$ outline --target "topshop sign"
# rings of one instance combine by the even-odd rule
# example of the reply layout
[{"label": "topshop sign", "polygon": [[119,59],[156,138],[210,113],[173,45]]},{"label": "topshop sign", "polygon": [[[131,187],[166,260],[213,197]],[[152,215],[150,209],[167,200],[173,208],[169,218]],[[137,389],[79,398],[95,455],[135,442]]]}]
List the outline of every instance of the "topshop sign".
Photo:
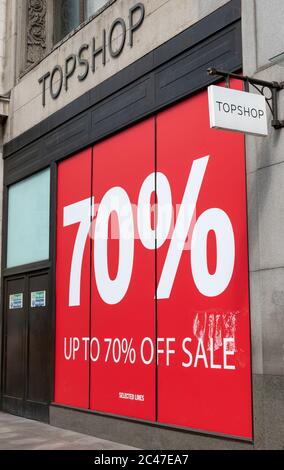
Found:
[{"label": "topshop sign", "polygon": [[[127,43],[131,49],[134,44],[134,35],[141,26],[145,18],[145,8],[144,4],[139,2],[129,9],[128,19],[125,19],[120,17],[114,20],[109,29],[110,30],[102,29],[100,42],[93,37],[89,43],[85,43],[80,46],[77,51],[72,53],[66,57],[63,65],[56,64],[52,70],[45,73],[38,81],[42,88],[42,105],[45,106],[48,92],[53,100],[57,99],[61,94],[63,90],[68,91],[70,78],[77,74],[78,83],[84,81],[88,76],[90,72],[95,73],[100,62],[105,67],[108,57],[115,58],[119,57],[124,50]],[[90,58],[86,58],[87,54]]]},{"label": "topshop sign", "polygon": [[268,135],[266,104],[265,97],[261,95],[213,85],[208,88],[208,94],[210,121],[210,127],[213,128],[244,132],[250,134],[264,136]]},{"label": "topshop sign", "polygon": [[237,133],[215,132],[208,127],[208,108],[206,92],[202,92],[152,117],[106,139],[58,164],[56,260],[56,340],[54,401],[58,404],[188,429],[252,439],[251,378],[245,159],[243,135]]}]

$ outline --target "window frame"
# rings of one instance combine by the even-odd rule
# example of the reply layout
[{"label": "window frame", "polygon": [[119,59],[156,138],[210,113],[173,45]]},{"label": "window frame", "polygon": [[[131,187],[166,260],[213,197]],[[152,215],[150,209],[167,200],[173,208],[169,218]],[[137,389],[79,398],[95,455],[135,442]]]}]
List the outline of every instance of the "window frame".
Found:
[{"label": "window frame", "polygon": [[61,37],[60,32],[60,18],[58,22],[55,20],[56,8],[56,2],[57,0],[53,0],[53,47],[54,47],[68,36],[83,24],[94,17],[101,13],[105,9],[112,4],[116,0],[106,0],[105,4],[88,17],[87,16],[87,0],[76,0],[79,1],[79,24]]},{"label": "window frame", "polygon": [[[3,251],[2,263],[2,269],[4,273],[11,273],[12,276],[14,272],[20,272],[25,271],[27,267],[30,267],[32,271],[42,267],[46,267],[50,265],[52,253],[51,252],[52,247],[51,242],[53,243],[52,225],[51,222],[53,214],[53,203],[52,198],[54,171],[53,166],[49,165],[35,171],[4,187],[3,199],[5,204],[5,214],[7,224],[5,228],[5,243],[2,247]],[[21,263],[13,265],[9,265],[8,261],[9,239],[9,216],[10,212],[9,208],[10,196],[10,190],[17,185],[25,182],[45,172],[49,173],[48,196],[49,201],[48,218],[48,231],[47,229],[48,237],[47,247],[48,253],[48,257],[42,259],[26,261],[28,263]]]}]

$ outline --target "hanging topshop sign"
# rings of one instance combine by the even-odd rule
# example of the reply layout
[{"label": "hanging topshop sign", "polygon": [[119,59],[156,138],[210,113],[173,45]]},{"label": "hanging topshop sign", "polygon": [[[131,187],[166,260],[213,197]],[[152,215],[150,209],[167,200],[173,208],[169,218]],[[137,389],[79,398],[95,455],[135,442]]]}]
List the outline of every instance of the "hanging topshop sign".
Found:
[{"label": "hanging topshop sign", "polygon": [[210,120],[210,128],[224,129],[248,133],[253,135],[268,136],[268,131],[266,105],[265,96],[258,94],[245,92],[229,88],[211,85],[208,89],[208,96]]}]

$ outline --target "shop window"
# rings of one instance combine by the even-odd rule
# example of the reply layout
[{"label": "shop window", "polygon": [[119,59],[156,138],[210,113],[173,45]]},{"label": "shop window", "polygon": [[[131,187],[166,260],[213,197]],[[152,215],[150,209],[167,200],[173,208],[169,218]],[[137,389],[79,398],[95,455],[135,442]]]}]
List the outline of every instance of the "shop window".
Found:
[{"label": "shop window", "polygon": [[208,94],[204,91],[134,126],[130,127],[59,163],[58,168],[56,248],[56,321],[55,402],[60,404],[175,426],[232,436],[252,440],[250,339],[245,160],[244,139],[240,134],[211,130],[208,125]]},{"label": "shop window", "polygon": [[108,3],[108,0],[85,0],[85,19],[87,19],[89,18],[102,8]]},{"label": "shop window", "polygon": [[107,4],[109,3],[109,0],[55,0],[54,3],[54,16],[55,32],[54,36],[55,42],[57,42],[64,38],[67,34],[86,20],[96,13]]},{"label": "shop window", "polygon": [[49,259],[49,224],[50,202],[50,170],[46,169],[9,187],[8,194],[8,229],[7,252],[7,267],[10,268]]}]

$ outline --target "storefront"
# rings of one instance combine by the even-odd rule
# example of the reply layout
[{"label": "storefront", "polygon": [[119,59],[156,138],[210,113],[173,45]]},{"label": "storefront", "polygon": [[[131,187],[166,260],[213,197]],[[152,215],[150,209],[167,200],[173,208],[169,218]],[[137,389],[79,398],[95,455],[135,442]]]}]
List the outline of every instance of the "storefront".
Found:
[{"label": "storefront", "polygon": [[[233,0],[138,59],[7,143],[4,148],[3,283],[2,407],[6,411],[115,439],[129,440],[134,431],[144,447],[152,436],[164,436],[166,444],[184,446],[199,435],[217,437],[220,445],[252,447],[253,430],[247,228],[247,203],[244,135],[209,128],[207,87],[215,80],[205,72],[210,65],[238,73],[242,71],[241,3]],[[116,18],[109,29],[102,29],[100,48],[90,37],[62,63],[54,63],[48,71],[38,77],[40,107],[47,108],[69,90],[69,79],[82,81],[97,70],[97,61],[118,60],[126,46],[135,47],[135,33],[143,40],[144,3],[139,3],[129,10],[128,18]],[[109,46],[117,26],[122,31],[115,48]],[[90,49],[92,60],[83,59],[83,52]]]}]

